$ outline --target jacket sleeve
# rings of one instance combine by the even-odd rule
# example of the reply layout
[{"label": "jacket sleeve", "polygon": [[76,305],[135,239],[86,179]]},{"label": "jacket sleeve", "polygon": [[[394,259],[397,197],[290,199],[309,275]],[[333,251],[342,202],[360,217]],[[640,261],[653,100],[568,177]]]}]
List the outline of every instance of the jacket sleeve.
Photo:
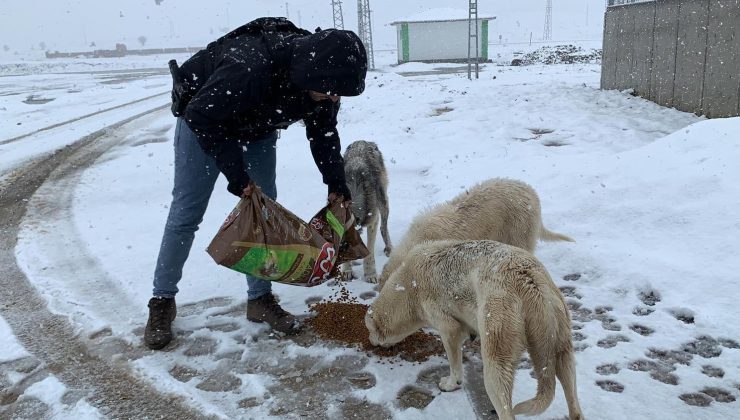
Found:
[{"label": "jacket sleeve", "polygon": [[[183,116],[189,127],[196,133],[200,145],[206,153],[215,158],[218,169],[225,175],[228,181],[228,191],[240,197],[243,188],[249,183],[249,176],[243,162],[241,147],[233,126],[236,117],[262,102],[270,82],[271,70],[266,57],[258,50],[249,48],[244,51],[231,51],[223,57],[213,73],[187,106]],[[184,77],[195,77],[193,74]]]},{"label": "jacket sleeve", "polygon": [[341,146],[337,128],[337,116],[340,106],[339,102],[334,103],[326,99],[309,117],[305,118],[306,133],[314,160],[323,177],[323,181],[328,187],[328,192],[343,195],[345,199],[350,200],[351,194],[346,184],[343,158],[341,154]]}]

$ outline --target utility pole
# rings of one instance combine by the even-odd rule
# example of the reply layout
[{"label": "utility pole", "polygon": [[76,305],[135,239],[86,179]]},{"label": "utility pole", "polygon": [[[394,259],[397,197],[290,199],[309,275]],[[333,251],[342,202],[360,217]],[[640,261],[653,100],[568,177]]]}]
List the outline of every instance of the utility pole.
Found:
[{"label": "utility pole", "polygon": [[290,18],[289,11],[289,6],[287,1],[285,4],[285,8],[286,18],[288,19]]},{"label": "utility pole", "polygon": [[544,41],[550,41],[552,38],[552,0],[546,0],[545,22],[543,38]]},{"label": "utility pole", "polygon": [[469,0],[468,35],[468,79],[472,80],[472,68],[474,63],[475,69],[475,78],[479,79],[479,43],[478,6],[477,0]]},{"label": "utility pole", "polygon": [[344,29],[343,15],[342,6],[342,2],[339,0],[332,0],[332,4],[333,18],[334,28],[339,29]]},{"label": "utility pole", "polygon": [[371,11],[369,4],[369,0],[358,0],[358,34],[364,45],[368,56],[368,65],[370,69],[375,69],[374,62],[374,53],[372,41]]}]

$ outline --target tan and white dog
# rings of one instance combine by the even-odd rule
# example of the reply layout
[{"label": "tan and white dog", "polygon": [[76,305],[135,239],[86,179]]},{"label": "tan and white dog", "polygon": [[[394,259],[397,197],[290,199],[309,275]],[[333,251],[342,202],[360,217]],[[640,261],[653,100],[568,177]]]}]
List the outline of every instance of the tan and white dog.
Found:
[{"label": "tan and white dog", "polygon": [[[533,415],[543,413],[552,402],[557,376],[563,388],[571,420],[583,418],[577,396],[574,354],[571,337],[570,316],[562,295],[541,263],[530,253],[522,249],[493,241],[448,241],[424,242],[409,251],[402,265],[393,273],[368,311],[365,320],[372,345],[388,346],[399,342],[422,327],[432,327],[439,331],[450,365],[450,376],[442,377],[439,387],[444,391],[452,391],[461,387],[463,376],[461,349],[464,340],[473,333],[481,338],[481,356],[483,361],[485,389],[501,420],[512,420],[516,414]],[[512,407],[512,391],[515,371],[525,348],[529,354],[538,383],[536,397]]]},{"label": "tan and white dog", "polygon": [[492,240],[515,246],[533,252],[538,239],[550,241],[574,241],[567,236],[547,230],[542,223],[540,200],[534,189],[524,182],[509,179],[495,178],[480,183],[447,202],[438,205],[418,215],[411,224],[404,238],[392,251],[379,279],[381,286],[400,265],[411,248],[424,241],[453,239],[458,240]]}]

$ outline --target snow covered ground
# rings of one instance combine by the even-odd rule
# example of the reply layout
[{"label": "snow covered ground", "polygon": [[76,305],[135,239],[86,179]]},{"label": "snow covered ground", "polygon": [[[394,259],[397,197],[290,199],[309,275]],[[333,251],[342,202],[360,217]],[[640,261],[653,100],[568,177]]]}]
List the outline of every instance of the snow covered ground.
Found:
[{"label": "snow covered ground", "polygon": [[13,418],[73,418],[82,420],[102,418],[97,410],[84,400],[80,400],[73,404],[65,403],[64,397],[68,390],[59,380],[52,375],[45,375],[42,371],[43,366],[36,360],[17,342],[9,326],[4,319],[0,318],[0,335],[3,345],[0,349],[0,365],[7,374],[0,378],[0,399],[5,400],[11,395],[19,394],[23,396]]},{"label": "snow covered ground", "polygon": [[[528,182],[539,192],[546,227],[576,238],[576,243],[541,243],[536,252],[572,306],[580,402],[587,418],[733,419],[740,405],[740,331],[734,299],[739,289],[740,224],[735,210],[739,205],[740,118],[710,121],[662,107],[624,93],[598,91],[599,65],[507,67],[485,65],[479,81],[468,81],[463,74],[434,72],[435,65],[408,64],[368,74],[368,90],[361,97],[343,99],[340,133],[345,146],[358,138],[377,142],[385,157],[390,179],[390,231],[397,243],[414,216],[427,206],[453,197],[477,182],[494,177],[510,177]],[[269,336],[264,326],[247,322],[244,316],[245,286],[242,276],[215,265],[203,250],[236,201],[220,179],[180,283],[177,343],[160,353],[140,348],[154,265],[169,204],[172,178],[173,118],[166,109],[130,127],[118,144],[84,171],[43,185],[30,202],[16,252],[19,264],[55,312],[67,314],[83,335],[133,344],[138,350],[116,356],[164,392],[179,394],[204,413],[224,417],[293,417],[316,414],[315,406],[334,418],[353,413],[378,418],[476,418],[468,396],[482,389],[440,393],[430,376],[438,375],[446,360],[438,357],[421,364],[398,361],[391,365],[356,350],[320,342],[308,345]],[[307,219],[322,205],[326,195],[301,126],[284,131],[278,145],[278,201]],[[287,310],[306,314],[308,301],[333,294],[337,288],[325,285],[309,289],[274,285]],[[514,389],[515,402],[533,396],[536,386],[527,369],[521,369]],[[567,412],[561,391],[542,419],[562,418]],[[24,350],[13,344],[0,349],[0,361],[24,358]],[[372,291],[372,285],[357,280],[347,286],[356,296]],[[403,401],[410,391],[423,397],[419,408],[407,408]],[[143,85],[136,91],[123,89],[127,98],[149,93]],[[12,335],[3,322],[0,334],[4,342],[13,343]],[[377,250],[379,269],[385,261],[380,242]],[[140,83],[161,83],[157,78]]]},{"label": "snow covered ground", "polygon": [[39,129],[112,108],[143,98],[160,96],[159,103],[166,103],[171,82],[166,62],[171,58],[176,58],[181,62],[188,58],[188,54],[174,57],[164,56],[130,57],[123,59],[73,59],[12,61],[0,62],[0,144],[8,139],[32,133]]},{"label": "snow covered ground", "polygon": [[[150,56],[146,57],[128,57],[124,59],[107,59],[31,60],[0,62],[0,153],[4,157],[0,161],[0,171],[4,172],[36,156],[50,152],[126,118],[168,104],[171,79],[167,66],[167,60],[172,57]],[[175,57],[181,61],[187,59],[187,54]]]}]

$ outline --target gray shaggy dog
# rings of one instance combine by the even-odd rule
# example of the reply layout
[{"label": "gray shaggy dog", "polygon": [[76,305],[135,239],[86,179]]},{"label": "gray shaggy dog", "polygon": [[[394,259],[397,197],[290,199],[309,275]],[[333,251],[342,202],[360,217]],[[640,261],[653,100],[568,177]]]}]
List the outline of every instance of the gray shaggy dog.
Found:
[{"label": "gray shaggy dog", "polygon": [[[374,251],[377,232],[378,223],[380,219],[380,229],[385,245],[384,252],[386,256],[390,255],[392,248],[388,227],[389,204],[387,194],[388,178],[382,154],[374,142],[360,140],[349,145],[344,155],[344,165],[347,184],[352,196],[352,202],[351,209],[354,215],[356,225],[361,228],[367,228],[367,247],[370,253],[363,261],[365,280],[376,284],[377,280]],[[353,279],[352,267],[350,263],[346,263],[341,266],[342,276],[345,280]]]}]

